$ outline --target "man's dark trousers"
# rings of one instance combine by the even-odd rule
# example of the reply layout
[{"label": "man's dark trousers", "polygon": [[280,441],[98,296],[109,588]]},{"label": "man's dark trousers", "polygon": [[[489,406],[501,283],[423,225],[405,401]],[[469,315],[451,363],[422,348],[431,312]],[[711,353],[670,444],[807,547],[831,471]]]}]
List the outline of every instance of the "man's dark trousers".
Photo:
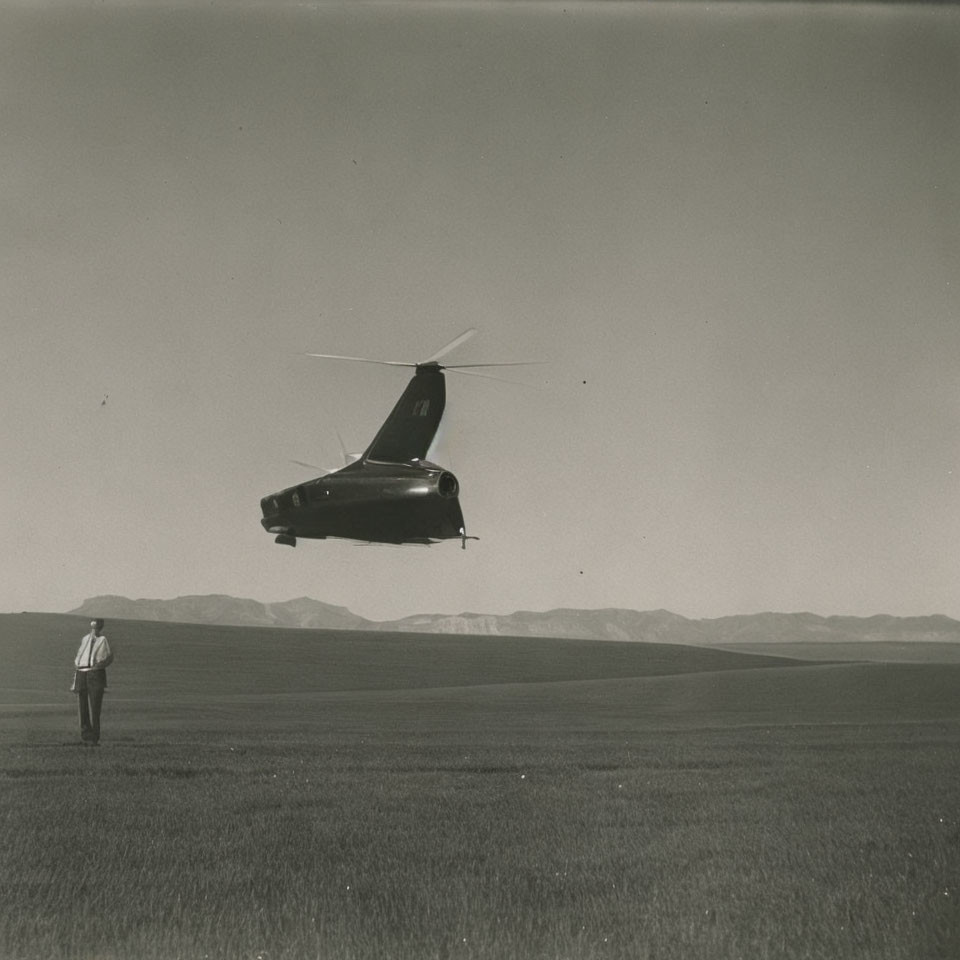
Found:
[{"label": "man's dark trousers", "polygon": [[81,739],[97,744],[100,738],[100,718],[102,702],[106,685],[105,670],[95,670],[80,673],[78,683],[79,713],[81,732]]}]

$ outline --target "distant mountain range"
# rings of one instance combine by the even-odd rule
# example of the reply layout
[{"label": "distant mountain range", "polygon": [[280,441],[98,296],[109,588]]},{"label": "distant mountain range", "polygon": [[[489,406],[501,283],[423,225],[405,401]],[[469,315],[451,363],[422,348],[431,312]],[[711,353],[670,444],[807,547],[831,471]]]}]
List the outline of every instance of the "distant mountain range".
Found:
[{"label": "distant mountain range", "polygon": [[88,599],[69,613],[95,617],[241,626],[511,636],[530,636],[687,644],[707,646],[753,643],[826,643],[893,642],[960,643],[960,622],[944,616],[902,617],[879,615],[865,618],[846,616],[823,617],[808,613],[766,613],[693,620],[662,610],[642,612],[625,609],[557,609],[545,612],[521,611],[506,615],[464,613],[457,615],[427,614],[380,622],[368,620],[344,608],[304,597],[279,603],[267,603],[221,595],[203,595],[164,600],[102,596]]}]

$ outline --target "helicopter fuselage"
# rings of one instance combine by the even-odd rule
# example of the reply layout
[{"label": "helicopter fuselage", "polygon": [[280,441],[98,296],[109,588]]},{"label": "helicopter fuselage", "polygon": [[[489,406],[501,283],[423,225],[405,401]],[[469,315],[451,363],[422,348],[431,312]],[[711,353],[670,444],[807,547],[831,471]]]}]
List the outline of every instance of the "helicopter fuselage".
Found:
[{"label": "helicopter fuselage", "polygon": [[261,499],[262,527],[276,535],[277,542],[293,546],[297,538],[322,539],[337,537],[376,543],[421,543],[464,537],[464,522],[458,499],[459,484],[453,473],[423,459],[402,463],[363,459],[331,473],[267,496]]}]

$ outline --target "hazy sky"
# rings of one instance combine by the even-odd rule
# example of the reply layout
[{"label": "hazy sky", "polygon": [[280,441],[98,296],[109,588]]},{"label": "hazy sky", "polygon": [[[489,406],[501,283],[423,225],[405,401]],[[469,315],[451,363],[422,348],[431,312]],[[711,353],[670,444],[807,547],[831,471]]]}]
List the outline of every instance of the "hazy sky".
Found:
[{"label": "hazy sky", "polygon": [[[960,616],[960,186],[960,10],[949,7],[663,4],[54,3],[0,3],[0,322],[3,331],[0,610],[66,610],[99,593],[149,598],[220,592],[272,602],[307,595],[376,619],[440,612],[619,606],[707,617],[761,611]],[[450,375],[442,463],[457,472],[470,544],[396,548],[313,541],[280,548],[260,526],[259,497],[313,475],[290,460],[339,465],[338,429],[352,451],[365,448],[408,380],[409,371],[307,360],[308,351],[422,360],[471,325],[481,331],[449,361],[550,360],[515,374],[522,387]]]}]

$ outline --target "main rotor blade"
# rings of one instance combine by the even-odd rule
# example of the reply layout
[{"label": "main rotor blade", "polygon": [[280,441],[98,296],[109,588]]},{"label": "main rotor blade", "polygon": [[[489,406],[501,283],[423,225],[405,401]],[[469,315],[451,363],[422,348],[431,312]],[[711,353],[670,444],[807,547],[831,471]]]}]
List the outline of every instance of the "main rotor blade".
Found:
[{"label": "main rotor blade", "polygon": [[386,361],[374,359],[348,356],[321,354],[310,353],[305,355],[310,357],[317,358],[335,359],[351,361],[372,363],[382,365],[410,367],[417,367],[416,363],[393,361]]},{"label": "main rotor blade", "polygon": [[456,367],[446,367],[442,369],[455,374],[471,376],[507,383],[519,386],[529,386],[520,382],[473,371],[474,370],[463,369]]},{"label": "main rotor blade", "polygon": [[467,368],[512,366],[539,365],[545,364],[548,361],[517,361],[514,362],[478,363],[450,365],[444,365],[444,369],[454,370]]},{"label": "main rotor blade", "polygon": [[438,360],[459,345],[471,337],[477,332],[476,328],[470,328],[464,332],[434,354],[422,363],[429,363]]}]

